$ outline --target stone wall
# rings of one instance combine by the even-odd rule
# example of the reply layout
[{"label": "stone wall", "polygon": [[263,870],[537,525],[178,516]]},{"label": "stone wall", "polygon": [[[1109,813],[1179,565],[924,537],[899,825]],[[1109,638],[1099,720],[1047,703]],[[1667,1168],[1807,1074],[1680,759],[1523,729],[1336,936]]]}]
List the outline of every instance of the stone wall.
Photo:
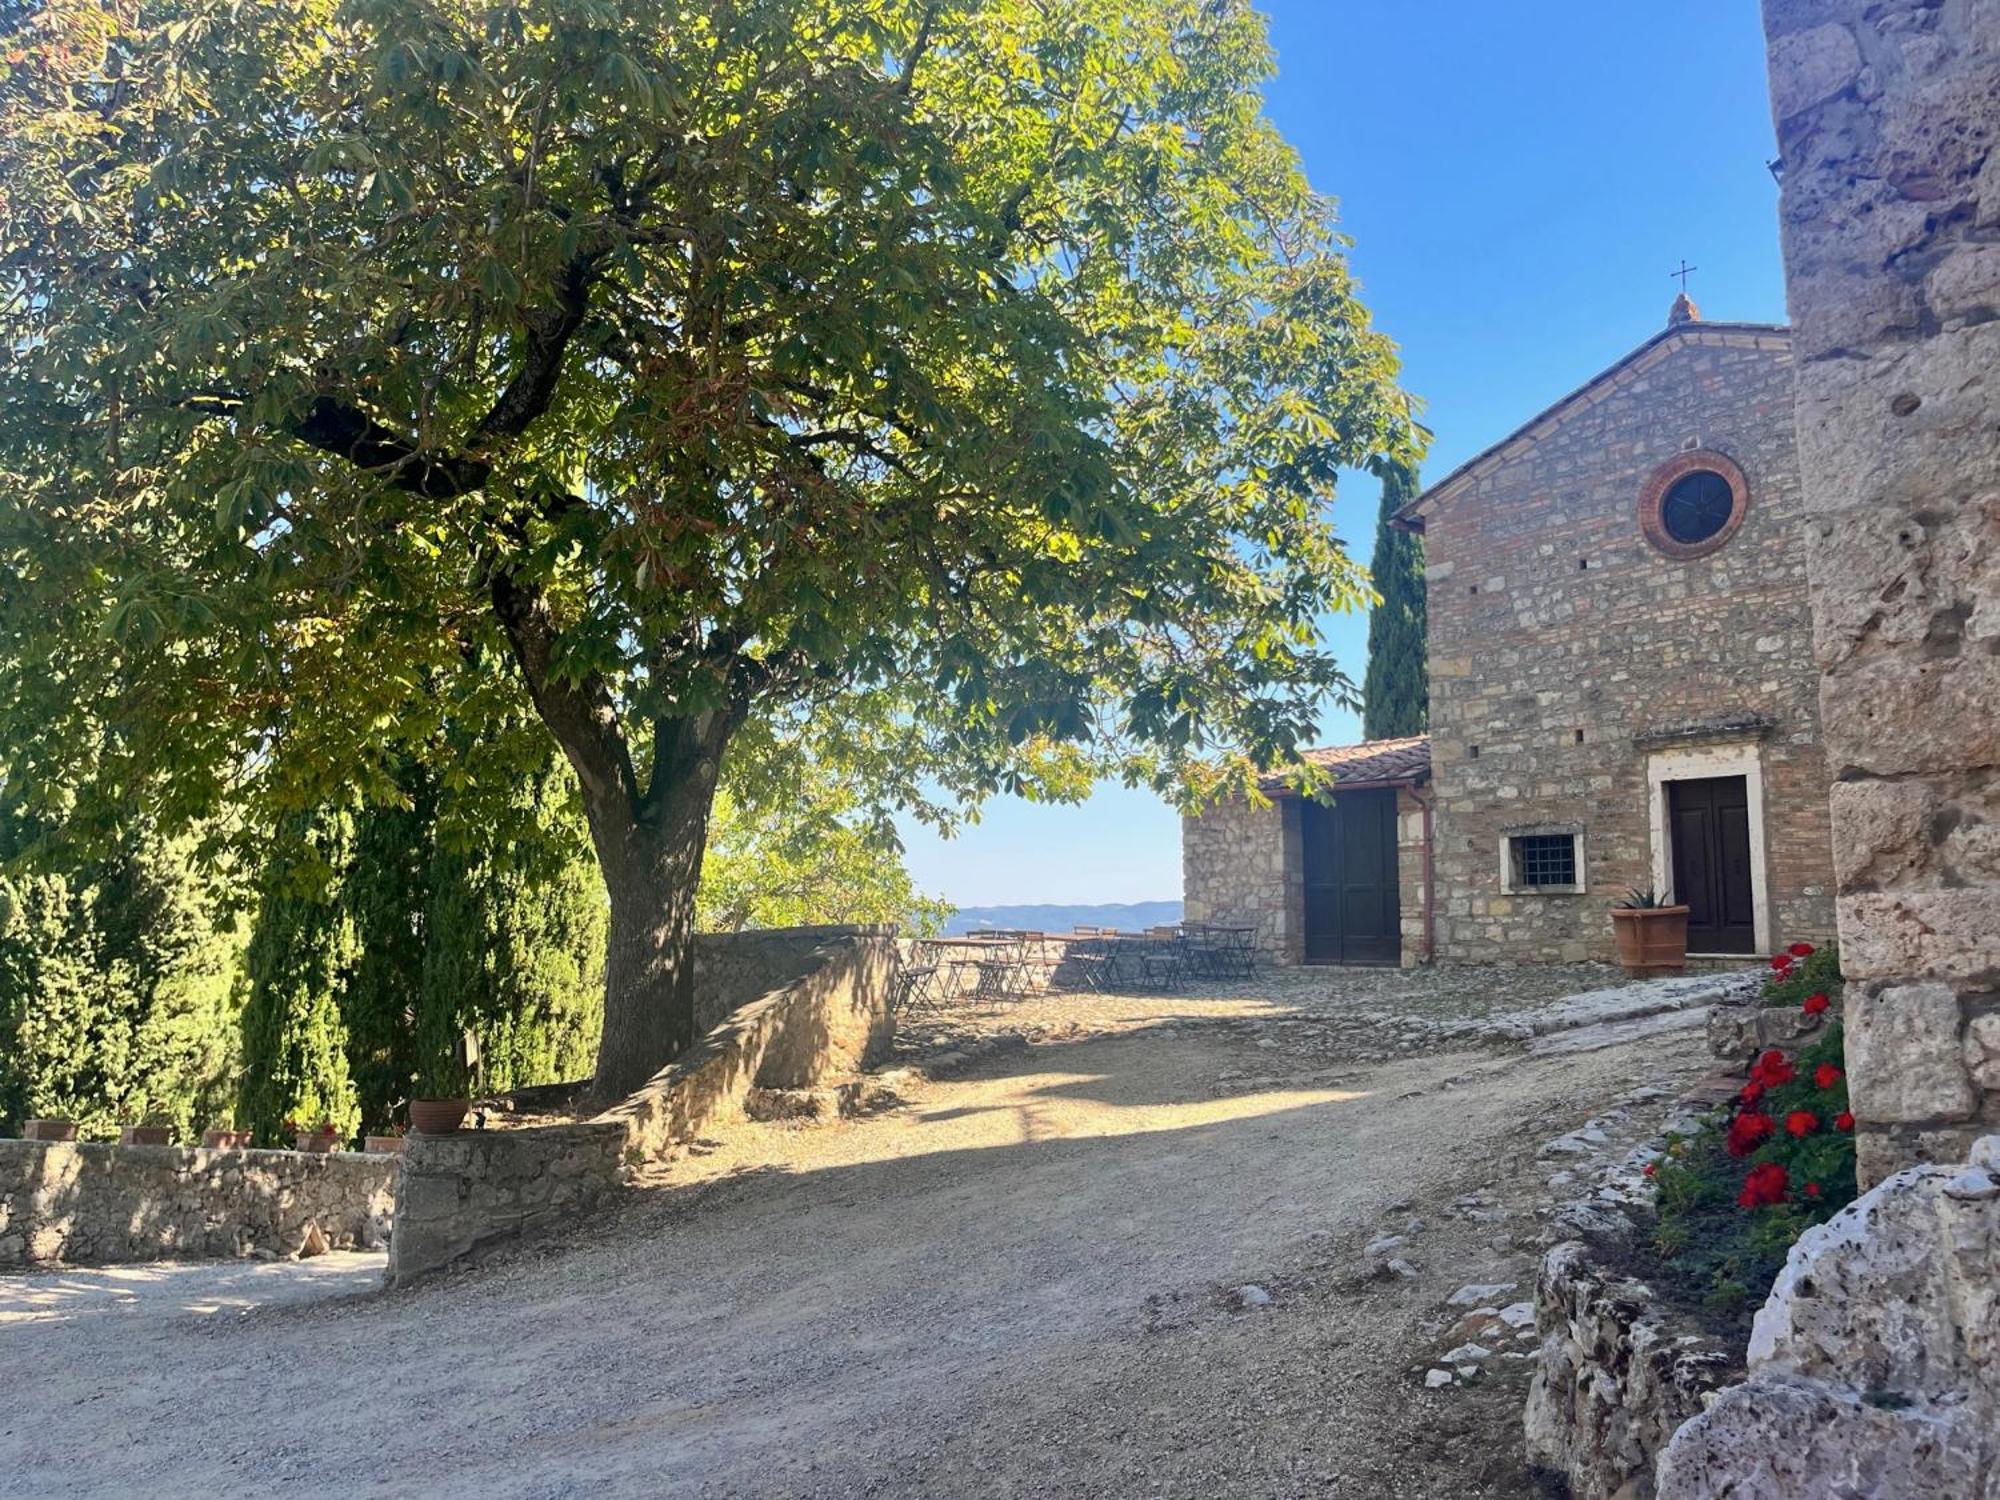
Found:
[{"label": "stone wall", "polygon": [[1873,1500],[1992,1500],[2000,1491],[2000,1299],[1994,1272],[2000,1264],[2000,1135],[1976,1142],[1964,1166],[1905,1168],[1799,1239],[1755,1324],[1749,1351],[1749,1381],[1729,1389],[1675,1434],[1657,1468],[1660,1500],[1795,1500],[1799,1497],[1866,1496]]},{"label": "stone wall", "polygon": [[2000,4],[1986,0],[1765,0],[1771,90],[1783,163],[1782,219],[1789,299],[1797,331],[1797,427],[1807,515],[1816,650],[1829,766],[1847,1009],[1848,1070],[1865,1184],[1908,1162],[1957,1158],[1975,1135],[2000,1123],[2000,377]]},{"label": "stone wall", "polygon": [[[1301,798],[1279,795],[1263,807],[1252,807],[1245,798],[1232,799],[1182,821],[1183,909],[1186,922],[1254,926],[1259,960],[1274,965],[1296,965],[1304,961],[1304,902]],[[1426,824],[1421,794],[1406,786],[1396,788],[1398,857],[1403,966],[1413,966],[1425,961],[1424,868]]]},{"label": "stone wall", "polygon": [[1183,913],[1187,922],[1256,927],[1256,949],[1263,962],[1282,965],[1298,964],[1303,958],[1303,897],[1301,851],[1301,804],[1296,797],[1280,797],[1254,807],[1244,798],[1229,799],[1182,821]]},{"label": "stone wall", "polygon": [[[409,1138],[398,1192],[388,1282],[401,1286],[571,1220],[617,1194],[629,1170],[689,1143],[712,1125],[742,1119],[751,1089],[807,1089],[879,1062],[894,1037],[888,1001],[898,950],[891,929],[844,927],[733,935],[706,942],[707,976],[747,999],[641,1090],[589,1123],[524,1130]],[[781,975],[762,992],[750,991],[761,975]]]},{"label": "stone wall", "polygon": [[[1453,961],[1614,959],[1608,904],[1630,887],[1657,883],[1649,758],[1723,749],[1757,764],[1763,782],[1768,941],[1822,940],[1832,931],[1831,865],[1792,414],[1793,355],[1785,330],[1692,323],[1666,335],[1543,421],[1433,491],[1425,509],[1440,958]],[[1645,540],[1637,514],[1642,489],[1656,468],[1694,445],[1726,454],[1746,473],[1749,505],[1740,530],[1716,552],[1689,560],[1669,559]],[[1510,833],[1543,826],[1581,827],[1587,889],[1581,894],[1504,893],[1501,844]]]},{"label": "stone wall", "polygon": [[894,926],[875,924],[831,924],[696,935],[695,943],[696,1034],[705,1033],[742,1006],[805,973],[821,961],[820,948],[830,941],[843,938],[894,938]]},{"label": "stone wall", "polygon": [[314,1223],[335,1247],[370,1247],[388,1235],[398,1156],[268,1150],[226,1151],[184,1147],[26,1141],[0,1139],[0,1271],[59,1264],[102,1264],[178,1258],[224,1258],[255,1254],[289,1255],[298,1251],[308,1225]]},{"label": "stone wall", "polygon": [[401,1286],[450,1265],[471,1261],[495,1249],[562,1225],[600,1205],[620,1188],[626,1132],[619,1123],[590,1122],[519,1130],[464,1131],[443,1137],[407,1136],[403,1172],[395,1188],[395,1220],[387,1282]]},{"label": "stone wall", "polygon": [[1620,1273],[1589,1243],[1567,1240],[1545,1254],[1536,1283],[1536,1319],[1541,1342],[1525,1417],[1525,1434],[1532,1459],[1565,1477],[1572,1500],[1645,1500],[1653,1494],[1654,1466],[1678,1428],[1701,1411],[1706,1399],[1736,1378],[1739,1362],[1720,1342],[1663,1312],[1648,1286]]}]

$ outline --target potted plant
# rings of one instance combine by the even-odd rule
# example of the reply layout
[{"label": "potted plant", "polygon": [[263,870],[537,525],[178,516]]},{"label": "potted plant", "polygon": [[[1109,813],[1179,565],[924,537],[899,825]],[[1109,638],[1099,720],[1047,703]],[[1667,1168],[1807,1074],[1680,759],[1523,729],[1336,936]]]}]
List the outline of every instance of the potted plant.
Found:
[{"label": "potted plant", "polygon": [[134,1145],[159,1146],[171,1144],[172,1134],[171,1122],[159,1112],[150,1112],[133,1121],[128,1114],[121,1112],[120,1144],[129,1146]]},{"label": "potted plant", "polygon": [[1629,974],[1642,975],[1679,971],[1686,967],[1688,906],[1664,903],[1652,888],[1633,888],[1610,909],[1621,964]]},{"label": "potted plant", "polygon": [[253,1132],[225,1127],[213,1127],[203,1131],[202,1144],[206,1149],[235,1150],[248,1149],[253,1143]]},{"label": "potted plant", "polygon": [[376,1154],[398,1154],[404,1149],[404,1126],[391,1123],[382,1132],[367,1134],[364,1139],[365,1152]]},{"label": "potted plant", "polygon": [[29,1119],[24,1122],[23,1138],[29,1140],[60,1142],[74,1142],[77,1138],[77,1123],[72,1119],[50,1117]]},{"label": "potted plant", "polygon": [[420,1081],[423,1094],[408,1101],[409,1129],[425,1136],[451,1134],[459,1128],[470,1108],[469,1087],[469,1068],[458,1056],[435,1059],[424,1067]]},{"label": "potted plant", "polygon": [[339,1137],[337,1129],[330,1119],[324,1119],[310,1131],[288,1119],[286,1129],[294,1135],[296,1149],[301,1152],[320,1154],[332,1153],[336,1148]]}]

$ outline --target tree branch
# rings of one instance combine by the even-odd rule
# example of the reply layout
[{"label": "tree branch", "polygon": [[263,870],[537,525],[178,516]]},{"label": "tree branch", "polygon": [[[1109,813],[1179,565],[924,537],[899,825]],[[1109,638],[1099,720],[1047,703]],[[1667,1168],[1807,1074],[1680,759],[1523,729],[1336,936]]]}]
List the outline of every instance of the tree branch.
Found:
[{"label": "tree branch", "polygon": [[289,429],[295,438],[319,450],[344,459],[364,471],[380,474],[401,490],[431,499],[452,499],[483,487],[491,473],[491,465],[481,459],[429,452],[352,405],[324,396],[315,398],[305,415]]},{"label": "tree branch", "polygon": [[525,314],[526,338],[520,367],[473,431],[475,439],[519,436],[546,410],[554,396],[569,342],[588,314],[591,291],[604,250],[594,248],[577,256],[564,266],[554,303]]},{"label": "tree branch", "polygon": [[616,807],[628,821],[636,815],[639,802],[636,773],[608,686],[594,671],[579,684],[562,680],[553,670],[555,630],[546,599],[538,587],[520,581],[503,568],[494,567],[489,580],[489,593],[535,707],[574,767],[594,816]]}]

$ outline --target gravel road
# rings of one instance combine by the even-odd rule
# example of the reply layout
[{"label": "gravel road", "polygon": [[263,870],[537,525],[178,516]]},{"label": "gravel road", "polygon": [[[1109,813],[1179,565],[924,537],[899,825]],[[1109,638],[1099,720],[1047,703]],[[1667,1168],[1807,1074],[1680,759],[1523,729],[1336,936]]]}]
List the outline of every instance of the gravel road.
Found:
[{"label": "gravel road", "polygon": [[[849,1123],[732,1126],[627,1206],[509,1261],[396,1294],[356,1294],[380,1262],[348,1256],[290,1265],[148,1267],[0,1279],[0,1493],[25,1497],[214,1495],[496,1497],[1323,1496],[1423,1500],[1538,1494],[1517,1453],[1521,1363],[1462,1389],[1423,1390],[1455,1287],[1482,1280],[1531,1286],[1545,1141],[1607,1108],[1690,1078],[1701,1064],[1699,1033],[1684,1028],[1561,1056],[1468,1052],[1329,1066],[1324,1049],[1288,1043],[1282,1025],[1204,1024],[1170,1000],[1150,1025],[1124,1001],[1116,1030],[993,1053],[948,1082],[907,1077],[900,1105]],[[1360,1247],[1383,1232],[1405,1233],[1413,1277],[1366,1278]]]}]

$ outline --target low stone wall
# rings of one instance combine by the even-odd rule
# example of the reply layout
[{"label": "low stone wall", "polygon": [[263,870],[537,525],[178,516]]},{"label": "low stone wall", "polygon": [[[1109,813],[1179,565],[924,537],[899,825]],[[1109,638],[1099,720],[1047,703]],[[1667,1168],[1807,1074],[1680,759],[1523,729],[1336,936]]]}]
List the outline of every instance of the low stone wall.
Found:
[{"label": "low stone wall", "polygon": [[410,1136],[405,1141],[403,1173],[397,1184],[388,1283],[395,1285],[554,1227],[600,1204],[618,1189],[626,1134],[618,1123],[587,1123],[503,1131],[470,1131],[440,1137]]},{"label": "low stone wall", "polygon": [[820,963],[822,946],[843,939],[894,939],[896,928],[877,924],[836,924],[697,935],[695,944],[696,1033],[703,1036],[737,1010],[810,971]]},{"label": "low stone wall", "polygon": [[1701,1411],[1704,1399],[1739,1377],[1738,1358],[1716,1339],[1681,1326],[1661,1311],[1650,1288],[1610,1267],[1588,1242],[1572,1241],[1554,1246],[1544,1257],[1536,1285],[1536,1325],[1542,1340],[1525,1419],[1528,1447],[1535,1461],[1566,1476],[1573,1500],[1642,1500],[1653,1495],[1652,1475],[1658,1457],[1681,1424]]},{"label": "low stone wall", "polygon": [[388,1282],[400,1286],[574,1217],[617,1193],[628,1169],[694,1139],[713,1124],[742,1118],[752,1089],[805,1089],[870,1065],[886,1055],[894,1029],[887,1002],[898,953],[890,930],[847,927],[746,935],[741,962],[709,973],[741,995],[761,974],[784,976],[737,1008],[683,1056],[620,1105],[584,1124],[408,1140],[398,1194]]},{"label": "low stone wall", "polygon": [[1708,1016],[1707,1035],[1711,1055],[1726,1061],[1747,1061],[1774,1047],[1792,1055],[1812,1043],[1831,1021],[1839,1019],[1838,1013],[1830,1010],[1818,1016],[1807,1015],[1797,1004],[1766,1005],[1756,991],[1717,1003]]},{"label": "low stone wall", "polygon": [[1754,1325],[1747,1382],[1728,1389],[1676,1433],[1658,1465],[1659,1500],[1784,1500],[1807,1496],[1866,1496],[1873,1500],[1991,1500],[2000,1493],[2000,1134],[1977,1140],[1965,1165],[1909,1168],[1888,1178],[1829,1220],[1801,1235]]},{"label": "low stone wall", "polygon": [[[1675,1432],[1711,1395],[1741,1377],[1742,1353],[1662,1304],[1651,1288],[1623,1269],[1653,1192],[1644,1170],[1659,1152],[1643,1147],[1600,1171],[1584,1194],[1558,1206],[1552,1222],[1576,1237],[1554,1245],[1544,1256],[1537,1278],[1535,1304],[1539,1349],[1525,1414],[1525,1437],[1535,1462],[1564,1476],[1572,1500],[1650,1500],[1657,1458]],[[1668,1138],[1693,1134],[1700,1117],[1684,1100],[1665,1127]]]},{"label": "low stone wall", "polygon": [[175,1258],[212,1258],[296,1253],[311,1223],[336,1247],[370,1247],[387,1238],[398,1162],[397,1156],[263,1150],[229,1151],[185,1147],[27,1141],[0,1139],[0,1271],[63,1264],[103,1264]]}]

